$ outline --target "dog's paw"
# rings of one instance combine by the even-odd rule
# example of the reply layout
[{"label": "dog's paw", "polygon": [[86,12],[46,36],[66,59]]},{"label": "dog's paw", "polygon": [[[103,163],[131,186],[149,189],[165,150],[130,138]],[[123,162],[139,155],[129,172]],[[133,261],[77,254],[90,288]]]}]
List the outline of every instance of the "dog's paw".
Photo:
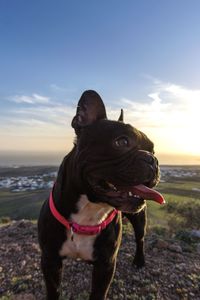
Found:
[{"label": "dog's paw", "polygon": [[145,266],[145,261],[144,256],[135,256],[133,260],[133,266],[137,267],[137,269],[139,269]]}]

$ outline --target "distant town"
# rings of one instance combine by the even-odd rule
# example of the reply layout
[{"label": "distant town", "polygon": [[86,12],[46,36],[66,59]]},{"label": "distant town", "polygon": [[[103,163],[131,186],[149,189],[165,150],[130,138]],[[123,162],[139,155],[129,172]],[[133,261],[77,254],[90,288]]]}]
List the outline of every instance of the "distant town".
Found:
[{"label": "distant town", "polygon": [[[18,192],[50,189],[53,185],[56,178],[57,172],[48,169],[44,169],[43,172],[38,174],[33,172],[33,168],[29,167],[29,171],[27,175],[27,167],[25,170],[27,176],[23,175],[24,169],[19,167],[17,174],[15,169],[9,169],[9,173],[5,173],[1,172],[0,175],[0,189],[8,189],[13,192]],[[168,166],[161,166],[161,182],[166,182],[170,179],[178,180],[179,179],[187,179],[185,178],[191,179],[195,177],[200,178],[200,167],[194,167]]]},{"label": "distant town", "polygon": [[9,189],[14,192],[29,191],[41,189],[49,189],[52,187],[56,177],[57,172],[49,172],[51,173],[47,173],[40,175],[26,176],[6,177],[0,177],[0,189],[3,188]]},{"label": "distant town", "polygon": [[162,166],[161,169],[161,178],[164,181],[170,178],[190,178],[195,177],[200,175],[200,168],[184,167],[179,166],[171,167],[173,166],[166,167],[168,166]]}]

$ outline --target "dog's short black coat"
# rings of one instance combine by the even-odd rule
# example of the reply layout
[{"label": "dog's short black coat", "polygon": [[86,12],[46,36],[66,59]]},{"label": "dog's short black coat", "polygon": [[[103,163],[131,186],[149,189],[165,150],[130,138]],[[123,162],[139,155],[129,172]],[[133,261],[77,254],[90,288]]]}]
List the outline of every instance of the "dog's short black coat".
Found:
[{"label": "dog's short black coat", "polygon": [[[143,184],[152,187],[158,182],[159,174],[158,162],[154,155],[153,144],[146,135],[133,127],[122,122],[122,114],[119,121],[112,121],[107,119],[105,107],[103,101],[95,91],[90,90],[84,92],[79,101],[76,114],[72,121],[72,126],[77,134],[73,149],[63,160],[58,172],[56,183],[53,189],[53,197],[56,208],[66,219],[78,222],[82,225],[95,225],[102,221],[114,207],[123,212],[133,225],[136,239],[136,253],[133,261],[136,266],[140,267],[144,265],[144,255],[143,246],[146,223],[146,208],[145,201],[125,191],[118,192],[117,188]],[[42,207],[38,223],[38,229],[39,241],[42,253],[41,264],[46,286],[48,300],[55,300],[59,298],[62,267],[62,261],[66,256],[79,257],[93,264],[92,284],[90,300],[101,300],[105,299],[114,274],[117,255],[121,240],[122,229],[121,214],[117,214],[114,219],[101,233],[94,236],[86,236],[74,233],[72,238],[71,233],[60,223],[55,219],[50,210],[48,199]]]}]

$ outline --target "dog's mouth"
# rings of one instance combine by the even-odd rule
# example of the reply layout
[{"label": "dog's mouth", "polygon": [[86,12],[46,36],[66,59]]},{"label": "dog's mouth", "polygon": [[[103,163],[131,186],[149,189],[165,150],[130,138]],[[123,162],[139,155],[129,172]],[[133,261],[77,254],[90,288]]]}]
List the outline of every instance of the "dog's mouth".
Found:
[{"label": "dog's mouth", "polygon": [[152,200],[160,204],[164,204],[165,200],[163,196],[157,191],[143,184],[141,184],[130,186],[117,186],[110,182],[106,181],[102,181],[92,187],[96,190],[95,191],[109,198],[118,199],[124,199],[133,200],[131,201],[137,200],[137,203],[140,199],[141,201],[148,200]]}]

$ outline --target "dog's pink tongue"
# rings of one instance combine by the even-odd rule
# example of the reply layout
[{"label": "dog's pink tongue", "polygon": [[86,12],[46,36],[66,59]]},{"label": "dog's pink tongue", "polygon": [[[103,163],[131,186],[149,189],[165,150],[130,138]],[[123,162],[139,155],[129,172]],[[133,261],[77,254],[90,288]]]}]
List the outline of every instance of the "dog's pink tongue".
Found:
[{"label": "dog's pink tongue", "polygon": [[131,187],[131,191],[132,193],[137,195],[147,200],[153,200],[159,203],[160,204],[164,204],[165,202],[165,200],[163,196],[158,192],[157,191],[147,187],[145,185],[141,184],[139,185],[138,185]]}]

